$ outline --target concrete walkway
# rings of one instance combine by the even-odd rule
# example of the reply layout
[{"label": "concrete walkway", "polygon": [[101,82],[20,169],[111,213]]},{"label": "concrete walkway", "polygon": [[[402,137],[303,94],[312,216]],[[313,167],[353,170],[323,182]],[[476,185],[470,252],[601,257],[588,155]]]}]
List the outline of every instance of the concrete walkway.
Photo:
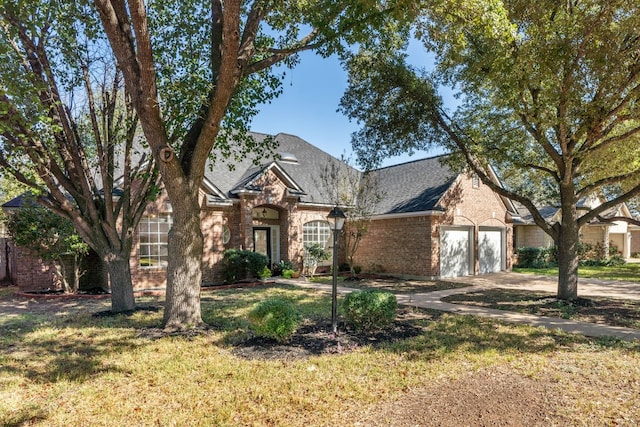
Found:
[{"label": "concrete walkway", "polygon": [[[552,277],[513,273],[497,273],[481,276],[473,276],[451,279],[450,282],[469,284],[468,287],[424,293],[402,294],[397,295],[399,304],[448,312],[465,315],[471,315],[489,318],[510,323],[524,324],[562,330],[571,333],[576,333],[592,337],[615,337],[627,340],[640,340],[640,330],[629,328],[617,327],[591,323],[574,321],[560,318],[532,315],[474,306],[452,304],[441,301],[445,296],[467,293],[490,288],[504,288],[554,292],[558,289],[556,279]],[[579,296],[602,296],[614,298],[640,300],[640,283],[630,282],[579,279]],[[331,291],[331,285],[314,283],[301,280],[282,281],[300,286]],[[340,287],[337,293],[346,294],[357,289]]]}]

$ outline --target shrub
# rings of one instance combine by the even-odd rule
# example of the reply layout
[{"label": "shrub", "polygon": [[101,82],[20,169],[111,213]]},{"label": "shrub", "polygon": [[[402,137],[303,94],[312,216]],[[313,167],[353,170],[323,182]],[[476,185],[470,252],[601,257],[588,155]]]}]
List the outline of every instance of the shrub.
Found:
[{"label": "shrub", "polygon": [[294,270],[294,266],[293,265],[290,261],[282,260],[280,262],[276,263],[273,264],[272,269],[272,275],[274,276],[278,276],[282,275],[285,270]]},{"label": "shrub", "polygon": [[256,278],[260,277],[265,267],[268,269],[268,259],[265,255],[251,251],[234,249],[228,249],[223,254],[223,260],[221,273],[224,280],[228,283],[232,283],[248,278],[246,277]]},{"label": "shrub", "polygon": [[257,304],[249,313],[248,318],[257,336],[270,338],[280,342],[286,341],[297,329],[302,319],[301,314],[291,302],[278,298],[270,298]]},{"label": "shrub", "polygon": [[290,279],[294,277],[295,271],[291,269],[286,269],[282,271],[282,277],[286,279]]},{"label": "shrub", "polygon": [[264,266],[262,270],[258,273],[260,279],[266,279],[270,277],[271,277],[272,274],[270,269],[266,266]]},{"label": "shrub", "polygon": [[342,307],[346,322],[357,331],[370,331],[383,328],[393,322],[396,317],[397,309],[397,300],[394,294],[387,291],[373,290],[353,291],[345,297]]},{"label": "shrub", "polygon": [[545,268],[551,266],[556,262],[557,258],[556,256],[557,252],[555,247],[550,248],[538,247],[523,247],[516,249],[518,262],[517,267],[526,268]]},{"label": "shrub", "polygon": [[330,254],[323,246],[318,243],[315,243],[305,246],[304,251],[304,260],[305,268],[310,276],[313,277],[320,262],[329,259]]}]

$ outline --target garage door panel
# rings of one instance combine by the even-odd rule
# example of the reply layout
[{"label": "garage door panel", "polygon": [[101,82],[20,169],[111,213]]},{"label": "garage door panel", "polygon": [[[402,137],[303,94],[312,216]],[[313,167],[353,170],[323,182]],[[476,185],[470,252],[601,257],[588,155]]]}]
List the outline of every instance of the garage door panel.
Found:
[{"label": "garage door panel", "polygon": [[469,229],[441,229],[440,260],[440,275],[443,277],[455,277],[468,275],[470,270],[470,248]]},{"label": "garage door panel", "polygon": [[494,272],[498,272],[502,270],[503,250],[502,238],[503,234],[501,230],[480,230],[478,234],[478,247],[479,269],[479,274],[485,274]]}]

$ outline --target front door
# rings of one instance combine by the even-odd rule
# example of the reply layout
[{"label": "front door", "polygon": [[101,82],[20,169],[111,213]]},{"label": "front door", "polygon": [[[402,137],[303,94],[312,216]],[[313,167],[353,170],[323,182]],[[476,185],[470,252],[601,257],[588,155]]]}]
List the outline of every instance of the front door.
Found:
[{"label": "front door", "polygon": [[269,266],[273,264],[271,249],[271,232],[269,227],[254,227],[253,232],[254,252],[260,253],[266,255],[269,261]]}]

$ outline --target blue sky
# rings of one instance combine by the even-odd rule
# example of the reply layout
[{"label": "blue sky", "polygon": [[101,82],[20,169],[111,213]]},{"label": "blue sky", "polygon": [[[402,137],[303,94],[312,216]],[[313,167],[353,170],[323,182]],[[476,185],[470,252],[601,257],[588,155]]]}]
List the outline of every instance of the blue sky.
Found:
[{"label": "blue sky", "polygon": [[[343,115],[337,111],[340,99],[347,85],[347,75],[335,57],[325,59],[311,52],[304,52],[301,56],[301,62],[293,69],[286,72],[283,94],[271,103],[261,107],[261,112],[253,119],[252,131],[270,134],[285,133],[296,135],[336,157],[344,153],[351,154],[351,133],[358,129],[356,122],[351,122]],[[411,157],[405,155],[388,159],[382,165],[386,166],[427,157],[439,152],[417,152]]]}]

